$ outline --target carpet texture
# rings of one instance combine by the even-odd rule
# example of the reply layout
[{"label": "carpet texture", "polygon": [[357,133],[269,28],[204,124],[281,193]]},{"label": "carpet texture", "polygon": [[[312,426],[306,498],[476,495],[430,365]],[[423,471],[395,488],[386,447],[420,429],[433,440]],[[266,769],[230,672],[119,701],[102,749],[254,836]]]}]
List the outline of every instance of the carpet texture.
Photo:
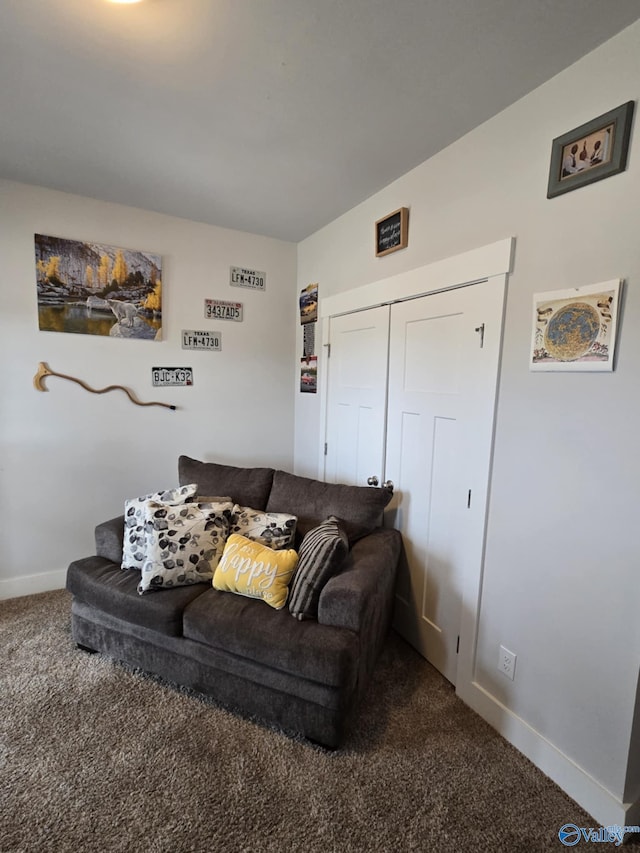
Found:
[{"label": "carpet texture", "polygon": [[[239,717],[207,701],[104,658],[76,650],[70,635],[70,596],[64,590],[0,602],[0,852],[5,853],[226,853],[278,853],[282,851],[384,853],[459,851],[561,851],[557,830],[567,821],[587,828],[597,824],[556,786],[457,698],[451,686],[394,633],[390,636],[354,730],[341,750],[330,752]],[[625,850],[640,851],[636,839]],[[597,849],[615,849],[613,844],[598,844]],[[581,841],[576,850],[594,846]]]}]

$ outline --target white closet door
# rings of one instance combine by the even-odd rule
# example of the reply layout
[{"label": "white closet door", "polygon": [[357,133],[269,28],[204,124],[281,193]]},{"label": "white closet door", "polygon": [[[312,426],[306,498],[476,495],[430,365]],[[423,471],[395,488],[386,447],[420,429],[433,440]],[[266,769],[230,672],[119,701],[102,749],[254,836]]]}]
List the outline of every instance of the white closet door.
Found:
[{"label": "white closet door", "polygon": [[330,355],[328,363],[327,429],[326,433],[325,480],[356,485],[366,485],[369,478],[375,477],[381,484],[384,472],[384,460],[388,350],[389,306],[383,306],[332,318],[330,322]]},{"label": "white closet door", "polygon": [[394,482],[393,522],[403,535],[407,560],[401,567],[397,591],[394,627],[451,681],[455,683],[465,577],[468,566],[480,573],[484,527],[474,523],[473,490],[477,484],[478,458],[489,460],[497,363],[495,347],[484,348],[485,322],[499,330],[501,317],[487,317],[486,303],[487,282],[394,304],[391,315],[386,465],[386,477]]},{"label": "white closet door", "polygon": [[[477,611],[483,551],[505,279],[495,279],[330,319],[325,474],[326,481],[365,485],[370,477],[393,482],[395,491],[385,521],[402,532],[407,560],[402,560],[397,588],[394,627],[451,682],[456,682],[458,641],[461,634],[469,667],[473,650],[473,625]],[[462,601],[468,611],[466,635]]]}]

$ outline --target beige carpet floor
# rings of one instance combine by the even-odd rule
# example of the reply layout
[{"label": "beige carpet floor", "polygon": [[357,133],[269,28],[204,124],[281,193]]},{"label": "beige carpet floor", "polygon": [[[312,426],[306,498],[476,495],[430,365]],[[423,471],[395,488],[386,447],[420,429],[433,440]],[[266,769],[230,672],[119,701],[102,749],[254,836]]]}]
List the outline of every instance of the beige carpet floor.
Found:
[{"label": "beige carpet floor", "polygon": [[[450,685],[395,634],[391,635],[356,726],[342,749],[332,753],[240,717],[211,703],[102,657],[77,651],[70,637],[70,595],[61,591],[0,602],[0,852],[7,853],[228,853],[332,852],[401,853],[405,851],[563,851],[557,830],[568,821],[587,828],[595,823],[586,813],[458,699]],[[575,849],[615,849],[613,844],[580,844]],[[633,840],[626,851],[640,851],[640,842]]]}]

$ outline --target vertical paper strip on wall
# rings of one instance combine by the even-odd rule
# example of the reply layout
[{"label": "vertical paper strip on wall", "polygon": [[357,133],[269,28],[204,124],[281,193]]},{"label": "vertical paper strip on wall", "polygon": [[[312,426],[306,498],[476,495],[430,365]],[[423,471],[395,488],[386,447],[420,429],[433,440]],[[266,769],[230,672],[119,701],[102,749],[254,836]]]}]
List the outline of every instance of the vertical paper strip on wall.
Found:
[{"label": "vertical paper strip on wall", "polygon": [[301,359],[300,380],[300,391],[303,393],[317,393],[317,356],[309,356],[311,357]]},{"label": "vertical paper strip on wall", "polygon": [[300,322],[303,324],[315,323],[317,321],[318,293],[318,283],[310,284],[301,291],[299,299],[300,313]]},{"label": "vertical paper strip on wall", "polygon": [[315,355],[315,324],[310,323],[303,326],[303,356],[306,358]]}]

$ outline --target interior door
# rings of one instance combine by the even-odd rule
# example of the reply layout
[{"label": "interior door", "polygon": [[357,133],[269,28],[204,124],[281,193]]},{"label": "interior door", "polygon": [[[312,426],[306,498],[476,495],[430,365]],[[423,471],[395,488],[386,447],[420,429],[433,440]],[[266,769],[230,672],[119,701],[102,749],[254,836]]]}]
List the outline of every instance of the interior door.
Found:
[{"label": "interior door", "polygon": [[453,684],[456,680],[458,645],[472,655],[473,639],[464,634],[474,623],[463,619],[463,600],[473,618],[477,611],[483,550],[504,295],[504,278],[496,277],[483,282],[336,317],[330,318],[325,469],[325,480],[364,485],[372,475],[381,483],[391,479],[395,494],[385,514],[386,523],[402,531],[405,549],[397,586],[394,627]]},{"label": "interior door", "polygon": [[474,515],[486,505],[479,497],[474,507],[473,489],[483,490],[483,484],[478,482],[478,473],[489,468],[477,462],[490,457],[497,365],[494,346],[485,348],[484,335],[500,328],[500,317],[487,316],[487,295],[488,281],[395,304],[391,311],[386,459],[386,477],[394,482],[395,492],[392,507],[393,525],[403,533],[406,557],[401,566],[397,589],[394,627],[451,682],[455,683],[465,575],[469,567],[479,574],[482,558],[484,524],[474,524]]},{"label": "interior door", "polygon": [[389,305],[330,318],[330,349],[328,365],[327,425],[325,455],[325,481],[365,486],[372,476],[382,483],[384,472],[385,435],[389,324]]}]

